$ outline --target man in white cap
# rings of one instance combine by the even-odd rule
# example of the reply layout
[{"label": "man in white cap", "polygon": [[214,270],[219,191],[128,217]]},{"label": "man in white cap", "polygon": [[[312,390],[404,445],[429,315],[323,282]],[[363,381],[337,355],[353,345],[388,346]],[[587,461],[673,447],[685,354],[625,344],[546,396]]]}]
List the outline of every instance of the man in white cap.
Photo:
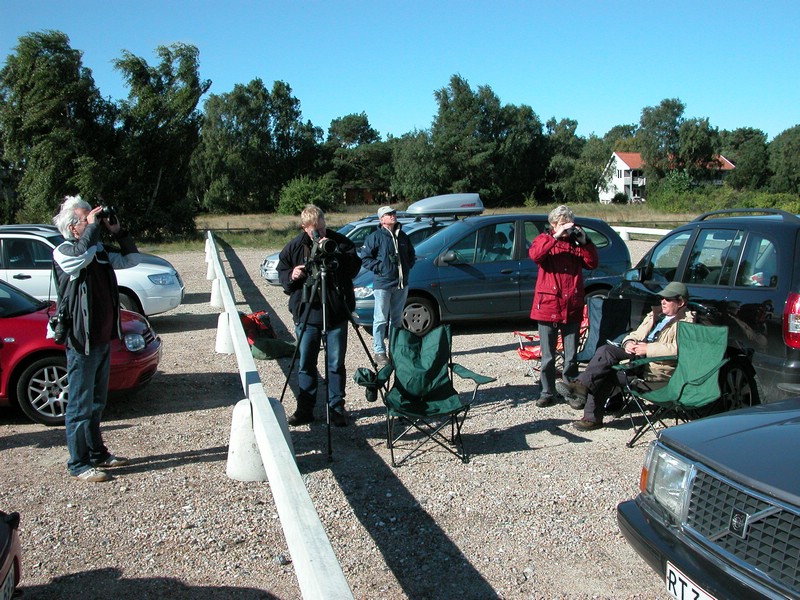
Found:
[{"label": "man in white cap", "polygon": [[402,230],[402,225],[398,222],[395,209],[390,206],[382,206],[378,211],[380,227],[367,237],[360,253],[363,267],[374,273],[373,294],[374,298],[373,345],[376,362],[380,368],[389,362],[386,350],[385,341],[388,336],[388,325],[397,328],[402,327],[402,316],[408,293],[407,285],[409,273],[415,262],[416,257],[414,249],[408,237]]},{"label": "man in white cap", "polygon": [[[661,297],[660,305],[653,306],[638,328],[627,335],[619,345],[607,344],[599,347],[582,374],[573,382],[556,381],[556,389],[566,397],[573,408],[579,408],[583,403],[584,417],[572,425],[582,432],[602,428],[606,400],[615,394],[620,383],[617,377],[625,377],[625,372],[615,372],[612,367],[624,360],[646,357],[677,356],[677,321],[694,322],[694,313],[687,310],[688,292],[686,285],[680,282],[671,282],[657,294]],[[676,360],[649,362],[638,375],[653,389],[665,385],[675,370]]]}]

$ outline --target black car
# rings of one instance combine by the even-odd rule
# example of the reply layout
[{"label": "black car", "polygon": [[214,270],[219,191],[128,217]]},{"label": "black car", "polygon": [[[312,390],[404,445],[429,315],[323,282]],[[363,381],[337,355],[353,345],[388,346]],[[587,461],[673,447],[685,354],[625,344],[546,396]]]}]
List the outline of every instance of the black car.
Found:
[{"label": "black car", "polygon": [[640,479],[640,493],[635,499],[618,504],[617,514],[620,530],[639,555],[662,577],[667,592],[676,599],[800,598],[800,475],[796,463],[800,448],[800,397],[714,416],[666,429],[649,446]]},{"label": "black car", "polygon": [[610,292],[610,296],[632,299],[632,322],[637,322],[658,300],[656,293],[672,281],[684,281],[690,292],[690,307],[696,311],[698,322],[729,327],[729,340],[727,358],[731,359],[721,375],[723,410],[757,404],[762,401],[800,394],[800,260],[800,217],[779,210],[732,209],[705,213],[694,220],[673,230],[656,243],[634,268],[625,274],[622,283]]}]

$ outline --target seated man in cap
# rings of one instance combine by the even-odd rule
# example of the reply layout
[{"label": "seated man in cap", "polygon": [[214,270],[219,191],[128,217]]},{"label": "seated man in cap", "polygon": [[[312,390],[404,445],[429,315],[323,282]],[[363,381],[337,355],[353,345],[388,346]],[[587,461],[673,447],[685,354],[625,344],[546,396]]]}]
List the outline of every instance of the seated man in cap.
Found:
[{"label": "seated man in cap", "polygon": [[[584,417],[573,424],[580,432],[602,428],[606,400],[616,393],[621,382],[618,378],[627,376],[622,371],[614,372],[613,366],[625,360],[647,357],[672,356],[677,355],[678,351],[676,338],[678,321],[694,322],[694,313],[687,310],[688,292],[686,285],[679,282],[671,282],[658,294],[661,298],[660,306],[654,306],[637,329],[627,335],[619,346],[610,343],[599,347],[582,374],[573,382],[556,381],[556,389],[564,396],[575,400],[571,405],[584,403]],[[646,381],[652,389],[665,385],[674,371],[676,361],[649,362],[637,376]]]},{"label": "seated man in cap", "polygon": [[402,316],[408,293],[407,285],[409,273],[415,262],[415,252],[409,238],[402,230],[402,226],[397,220],[396,211],[390,206],[382,206],[378,211],[380,227],[368,236],[360,252],[362,259],[362,266],[374,273],[373,293],[374,297],[373,346],[376,362],[380,368],[389,362],[386,352],[385,341],[388,337],[388,325],[397,328],[402,327]]}]

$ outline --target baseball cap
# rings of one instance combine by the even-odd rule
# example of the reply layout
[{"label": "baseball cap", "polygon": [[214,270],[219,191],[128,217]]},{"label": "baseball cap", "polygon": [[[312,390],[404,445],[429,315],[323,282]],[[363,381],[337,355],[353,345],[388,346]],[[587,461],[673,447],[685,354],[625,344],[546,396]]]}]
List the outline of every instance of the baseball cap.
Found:
[{"label": "baseball cap", "polygon": [[378,209],[378,213],[377,213],[379,218],[387,214],[395,213],[396,211],[395,209],[390,206],[383,206]]},{"label": "baseball cap", "polygon": [[684,283],[678,282],[671,282],[662,290],[657,294],[664,298],[673,298],[679,296],[685,299],[688,299],[688,288]]}]

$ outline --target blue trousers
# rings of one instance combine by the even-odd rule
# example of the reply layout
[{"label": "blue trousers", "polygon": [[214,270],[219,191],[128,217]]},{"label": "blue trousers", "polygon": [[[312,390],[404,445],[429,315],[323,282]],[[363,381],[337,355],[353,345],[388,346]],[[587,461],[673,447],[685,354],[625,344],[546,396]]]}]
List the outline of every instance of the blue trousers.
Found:
[{"label": "blue trousers", "polygon": [[[319,378],[317,363],[322,344],[322,327],[317,325],[306,324],[303,332],[303,323],[295,325],[295,334],[299,342],[299,352],[297,412],[308,415],[313,414],[317,393]],[[345,358],[347,347],[347,327],[349,322],[346,320],[336,326],[330,327],[327,333],[327,389],[329,406],[333,409],[344,405],[346,375]]]},{"label": "blue trousers", "polygon": [[375,354],[386,352],[385,340],[389,337],[389,324],[394,328],[402,328],[402,316],[408,293],[408,288],[394,289],[373,290],[374,304],[373,333],[373,349]]}]

